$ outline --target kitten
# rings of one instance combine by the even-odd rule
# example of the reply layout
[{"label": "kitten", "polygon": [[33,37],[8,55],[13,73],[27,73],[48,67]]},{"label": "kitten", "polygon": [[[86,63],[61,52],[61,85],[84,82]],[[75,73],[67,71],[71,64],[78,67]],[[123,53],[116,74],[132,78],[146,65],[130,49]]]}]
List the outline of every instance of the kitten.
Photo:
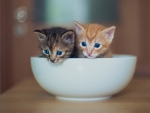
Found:
[{"label": "kitten", "polygon": [[53,28],[39,30],[35,30],[34,33],[36,33],[39,39],[41,51],[40,57],[45,57],[50,61],[53,63],[60,63],[64,60],[69,57],[72,57],[73,51],[74,51],[75,39],[76,36],[74,31],[72,30],[60,27],[51,27]]},{"label": "kitten", "polygon": [[98,24],[86,24],[86,25],[78,23],[79,22],[74,22],[74,23],[76,30],[77,37],[76,42],[76,46],[79,58],[99,58],[108,57],[112,57],[112,54],[110,50],[110,45],[114,37],[115,27],[116,26],[108,27],[108,28]]}]

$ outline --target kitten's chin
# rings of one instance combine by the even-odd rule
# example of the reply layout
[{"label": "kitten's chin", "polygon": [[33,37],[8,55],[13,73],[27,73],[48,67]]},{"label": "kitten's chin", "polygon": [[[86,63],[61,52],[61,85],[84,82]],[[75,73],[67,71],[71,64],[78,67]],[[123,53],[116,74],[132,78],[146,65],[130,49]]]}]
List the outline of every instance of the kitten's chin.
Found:
[{"label": "kitten's chin", "polygon": [[92,58],[90,59],[94,58],[95,58],[95,57],[91,55],[92,56],[86,55],[84,56],[87,58]]},{"label": "kitten's chin", "polygon": [[60,60],[56,60],[51,63],[55,64],[59,64],[63,62],[63,60],[59,59]]},{"label": "kitten's chin", "polygon": [[48,59],[48,61],[54,64],[60,63],[60,61],[58,60],[54,60]]},{"label": "kitten's chin", "polygon": [[83,52],[83,55],[87,58],[91,58],[92,59],[96,57],[92,55],[89,56],[86,52]]}]

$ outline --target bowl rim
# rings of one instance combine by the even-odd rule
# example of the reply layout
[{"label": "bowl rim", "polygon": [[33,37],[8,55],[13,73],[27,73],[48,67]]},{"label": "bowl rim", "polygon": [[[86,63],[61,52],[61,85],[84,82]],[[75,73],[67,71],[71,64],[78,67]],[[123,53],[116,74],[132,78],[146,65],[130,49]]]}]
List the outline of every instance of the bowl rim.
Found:
[{"label": "bowl rim", "polygon": [[[107,59],[132,59],[130,58],[135,59],[137,59],[137,56],[128,54],[113,54],[113,58],[68,58],[65,60],[69,59],[67,60],[75,60],[73,59],[80,60],[84,60],[82,59],[87,60],[96,60],[100,59],[98,60]],[[47,59],[45,57],[33,56],[29,57],[32,59]]]}]

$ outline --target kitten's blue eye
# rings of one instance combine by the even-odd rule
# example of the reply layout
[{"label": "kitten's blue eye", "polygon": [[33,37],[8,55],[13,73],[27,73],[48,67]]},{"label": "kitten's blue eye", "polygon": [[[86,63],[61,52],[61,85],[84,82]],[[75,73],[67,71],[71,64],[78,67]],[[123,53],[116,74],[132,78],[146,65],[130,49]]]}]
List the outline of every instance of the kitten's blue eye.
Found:
[{"label": "kitten's blue eye", "polygon": [[81,43],[83,47],[87,46],[86,43],[87,42],[81,42]]},{"label": "kitten's blue eye", "polygon": [[95,43],[94,47],[97,48],[101,47],[100,46],[100,44],[99,43]]},{"label": "kitten's blue eye", "polygon": [[47,50],[44,50],[45,55],[46,54],[49,54],[49,50],[45,49]]},{"label": "kitten's blue eye", "polygon": [[62,51],[57,51],[57,55],[62,55]]}]

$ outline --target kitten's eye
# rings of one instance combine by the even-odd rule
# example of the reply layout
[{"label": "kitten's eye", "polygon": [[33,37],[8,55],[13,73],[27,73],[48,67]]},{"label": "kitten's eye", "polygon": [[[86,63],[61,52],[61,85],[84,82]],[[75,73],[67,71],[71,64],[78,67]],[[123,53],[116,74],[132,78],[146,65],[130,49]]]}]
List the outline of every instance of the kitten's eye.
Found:
[{"label": "kitten's eye", "polygon": [[100,44],[99,43],[95,43],[94,47],[97,48],[101,47],[100,46]]},{"label": "kitten's eye", "polygon": [[81,44],[84,48],[86,45],[87,47],[86,42],[81,42]]},{"label": "kitten's eye", "polygon": [[49,50],[45,49],[47,50],[44,50],[44,53],[48,55],[49,54]]},{"label": "kitten's eye", "polygon": [[62,55],[62,51],[57,51],[57,55]]}]

